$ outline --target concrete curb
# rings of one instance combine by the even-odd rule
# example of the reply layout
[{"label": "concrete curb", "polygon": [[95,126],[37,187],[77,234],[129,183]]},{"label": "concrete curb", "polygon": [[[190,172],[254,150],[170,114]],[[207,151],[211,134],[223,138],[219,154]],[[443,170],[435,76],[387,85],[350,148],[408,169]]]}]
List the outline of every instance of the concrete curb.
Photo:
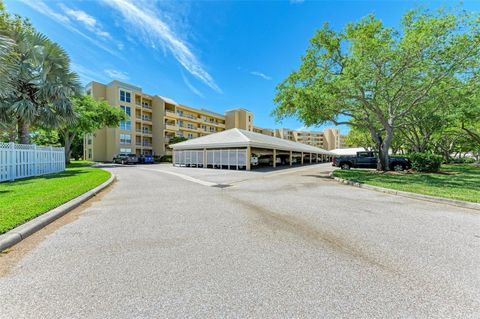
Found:
[{"label": "concrete curb", "polygon": [[4,234],[0,235],[0,253],[6,249],[9,248],[18,243],[27,237],[38,231],[57,219],[64,215],[85,202],[113,183],[116,177],[112,172],[110,178],[105,182],[91,190],[47,212],[13,229]]},{"label": "concrete curb", "polygon": [[393,189],[389,189],[381,187],[364,184],[340,178],[333,176],[333,171],[329,175],[330,177],[340,183],[360,188],[381,192],[393,195],[396,195],[415,199],[437,203],[446,204],[459,207],[472,209],[480,211],[480,203],[467,202],[459,200],[455,200],[438,197],[427,195],[418,194],[409,192],[399,191]]}]

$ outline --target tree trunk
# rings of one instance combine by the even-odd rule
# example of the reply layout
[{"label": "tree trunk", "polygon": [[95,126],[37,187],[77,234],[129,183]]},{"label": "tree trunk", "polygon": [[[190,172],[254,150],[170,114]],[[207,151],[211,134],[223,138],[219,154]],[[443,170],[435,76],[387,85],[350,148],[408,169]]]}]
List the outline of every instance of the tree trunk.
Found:
[{"label": "tree trunk", "polygon": [[386,129],[386,134],[379,148],[379,155],[378,159],[377,170],[386,171],[390,170],[389,163],[389,154],[388,154],[393,138],[393,129],[390,127]]},{"label": "tree trunk", "polygon": [[22,120],[20,118],[17,123],[18,125],[18,134],[19,143],[22,144],[29,144],[30,139],[29,138],[29,125]]},{"label": "tree trunk", "polygon": [[71,151],[71,147],[75,134],[71,134],[67,131],[66,131],[63,133],[64,137],[64,142],[65,160],[66,164],[70,164]]},{"label": "tree trunk", "polygon": [[17,140],[17,130],[16,126],[12,126],[14,127],[9,128],[9,142],[16,142]]}]

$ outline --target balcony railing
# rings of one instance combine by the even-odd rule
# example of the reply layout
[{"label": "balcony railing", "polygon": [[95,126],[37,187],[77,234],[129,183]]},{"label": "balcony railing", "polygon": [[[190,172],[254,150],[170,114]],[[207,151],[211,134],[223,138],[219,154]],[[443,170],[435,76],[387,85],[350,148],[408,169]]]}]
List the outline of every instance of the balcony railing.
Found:
[{"label": "balcony railing", "polygon": [[152,130],[145,129],[141,129],[137,128],[136,131],[136,132],[146,134],[152,134]]}]

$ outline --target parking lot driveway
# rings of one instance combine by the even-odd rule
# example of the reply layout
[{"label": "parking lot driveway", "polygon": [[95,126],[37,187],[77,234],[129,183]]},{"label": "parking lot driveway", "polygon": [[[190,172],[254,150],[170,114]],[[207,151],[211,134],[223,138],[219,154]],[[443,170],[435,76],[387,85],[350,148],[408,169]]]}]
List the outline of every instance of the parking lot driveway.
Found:
[{"label": "parking lot driveway", "polygon": [[[328,173],[319,166],[234,181],[226,187],[206,186],[178,176],[132,166],[108,168],[118,176],[118,181],[108,193],[83,211],[78,218],[48,234],[45,239],[30,244],[33,248],[16,262],[0,279],[0,318],[213,318],[480,318],[480,222],[478,212],[379,193],[338,184],[327,177]],[[8,255],[16,254],[15,246]]]},{"label": "parking lot driveway", "polygon": [[296,165],[292,167],[284,165],[276,168],[268,167],[270,166],[257,167],[250,171],[241,170],[209,169],[186,167],[175,167],[170,164],[160,164],[139,166],[141,169],[155,171],[162,173],[172,173],[178,176],[182,175],[215,184],[232,184],[249,180],[257,180],[263,178],[286,174],[294,174],[300,171],[309,170],[313,169],[317,171],[330,172],[334,169],[330,163],[323,163],[319,164],[313,164],[304,166]]}]

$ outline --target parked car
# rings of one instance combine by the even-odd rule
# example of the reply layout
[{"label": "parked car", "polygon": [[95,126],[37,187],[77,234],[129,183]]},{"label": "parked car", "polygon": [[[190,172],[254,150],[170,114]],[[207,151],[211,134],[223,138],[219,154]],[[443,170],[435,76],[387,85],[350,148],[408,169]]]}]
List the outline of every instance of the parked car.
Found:
[{"label": "parked car", "polygon": [[[373,152],[367,151],[365,152],[357,152],[356,156],[339,156],[333,158],[332,166],[340,167],[341,169],[360,168],[377,168],[377,155]],[[389,169],[396,171],[400,171],[411,168],[411,163],[409,159],[405,157],[389,157]]]},{"label": "parked car", "polygon": [[130,164],[135,164],[139,162],[139,160],[136,154],[127,154],[121,153],[114,156],[113,161],[114,163],[123,164],[121,165]]},{"label": "parked car", "polygon": [[258,157],[258,164],[264,164],[271,165],[273,156],[271,155],[262,155]]},{"label": "parked car", "polygon": [[142,164],[154,164],[154,159],[153,155],[143,154],[145,155],[141,155],[138,159],[138,162]]},{"label": "parked car", "polygon": [[251,159],[251,166],[258,166],[259,162],[258,156],[254,154],[252,154]]}]

